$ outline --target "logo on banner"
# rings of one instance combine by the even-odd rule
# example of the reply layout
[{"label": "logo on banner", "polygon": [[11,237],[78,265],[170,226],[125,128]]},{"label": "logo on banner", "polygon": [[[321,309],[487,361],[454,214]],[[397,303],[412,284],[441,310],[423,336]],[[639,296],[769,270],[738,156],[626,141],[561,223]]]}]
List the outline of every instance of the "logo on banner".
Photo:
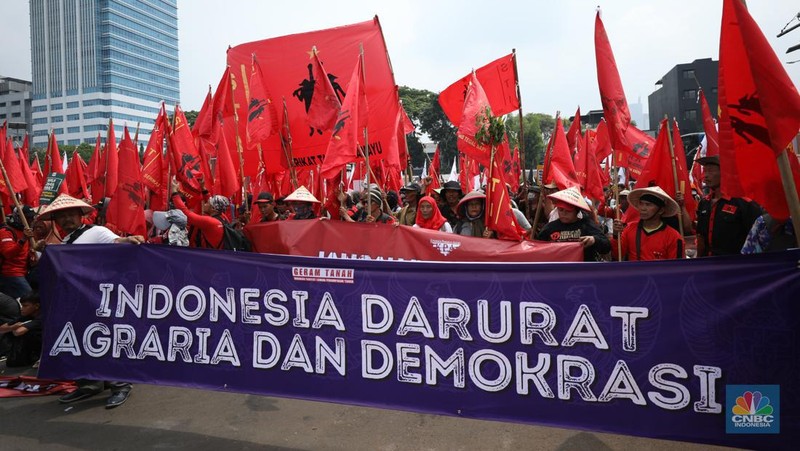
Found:
[{"label": "logo on banner", "polygon": [[727,414],[726,433],[733,434],[780,434],[780,385],[726,385],[726,410]]},{"label": "logo on banner", "polygon": [[443,256],[447,256],[454,250],[461,246],[461,242],[456,241],[452,241],[431,239],[430,241],[434,248],[436,248]]},{"label": "logo on banner", "polygon": [[295,281],[310,281],[317,282],[340,283],[350,284],[354,283],[354,269],[350,268],[330,268],[308,267],[292,267],[292,276]]}]

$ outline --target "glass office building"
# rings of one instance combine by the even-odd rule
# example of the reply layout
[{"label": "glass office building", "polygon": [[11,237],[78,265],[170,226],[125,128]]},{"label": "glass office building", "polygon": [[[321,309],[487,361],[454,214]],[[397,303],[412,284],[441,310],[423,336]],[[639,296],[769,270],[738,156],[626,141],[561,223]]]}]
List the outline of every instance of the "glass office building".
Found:
[{"label": "glass office building", "polygon": [[122,127],[127,124],[132,137],[138,123],[140,143],[146,144],[162,101],[166,102],[169,110],[179,99],[179,71],[177,17],[177,0],[30,0],[32,64],[33,146],[45,147],[49,130],[55,131],[59,144],[94,143],[98,132],[105,137],[109,121],[113,117],[117,138],[121,137]]}]

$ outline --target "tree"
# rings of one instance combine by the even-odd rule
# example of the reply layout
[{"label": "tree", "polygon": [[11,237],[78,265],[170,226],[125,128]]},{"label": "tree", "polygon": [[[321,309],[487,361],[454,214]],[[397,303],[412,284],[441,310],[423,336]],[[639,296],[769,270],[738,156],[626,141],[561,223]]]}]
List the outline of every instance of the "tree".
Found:
[{"label": "tree", "polygon": [[193,128],[195,122],[199,113],[199,112],[195,110],[191,110],[189,111],[185,111],[184,114],[185,116],[190,129]]},{"label": "tree", "polygon": [[[525,165],[526,169],[535,169],[534,161],[538,165],[542,165],[546,144],[553,132],[555,125],[555,118],[549,115],[540,113],[529,113],[524,115],[523,120],[523,125],[524,145],[519,147],[523,150],[525,157]],[[519,116],[516,114],[510,114],[507,120],[509,132],[509,139],[512,147],[519,146]]]},{"label": "tree", "polygon": [[426,159],[418,134],[427,134],[430,139],[439,145],[442,167],[449,167],[457,154],[455,127],[449,121],[442,110],[438,102],[438,94],[427,90],[422,90],[401,86],[399,90],[400,97],[403,102],[403,106],[409,116],[418,127],[416,132],[407,138],[413,167],[421,167]]}]

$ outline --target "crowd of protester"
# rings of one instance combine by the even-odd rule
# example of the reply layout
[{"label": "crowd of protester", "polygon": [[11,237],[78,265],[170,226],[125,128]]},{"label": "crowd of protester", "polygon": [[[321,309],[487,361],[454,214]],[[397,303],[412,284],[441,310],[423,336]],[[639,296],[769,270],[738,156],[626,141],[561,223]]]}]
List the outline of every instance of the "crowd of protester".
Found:
[{"label": "crowd of protester", "polygon": [[[558,189],[556,185],[524,186],[516,193],[509,192],[515,218],[526,239],[555,242],[580,242],[584,247],[584,261],[649,260],[675,259],[781,250],[796,246],[790,221],[777,221],[751,200],[726,196],[720,192],[718,156],[703,158],[705,195],[693,193],[699,202],[694,222],[684,204],[682,195],[674,199],[658,186],[634,189],[621,185],[614,190],[608,189],[606,201],[597,205],[585,198],[578,188]],[[304,187],[278,200],[269,192],[258,192],[247,208],[236,211],[228,198],[203,192],[202,200],[196,208],[189,208],[178,183],[172,182],[171,210],[146,212],[147,236],[121,236],[104,226],[102,205],[95,206],[64,194],[37,210],[22,205],[4,219],[0,232],[0,357],[9,366],[37,365],[42,345],[39,294],[38,259],[48,246],[98,243],[141,244],[145,243],[228,250],[229,234],[241,230],[249,224],[280,221],[332,219],[315,196]],[[437,189],[430,189],[431,180],[427,178],[405,186],[396,193],[383,191],[374,183],[361,191],[337,192],[339,220],[346,222],[375,222],[394,227],[414,227],[484,239],[497,239],[495,232],[486,227],[486,195],[481,189],[465,193],[458,182],[448,181]],[[78,390],[60,398],[61,403],[75,402],[111,388],[107,408],[124,404],[133,386],[125,382],[80,380]],[[686,241],[696,242],[696,249],[687,249]]]}]

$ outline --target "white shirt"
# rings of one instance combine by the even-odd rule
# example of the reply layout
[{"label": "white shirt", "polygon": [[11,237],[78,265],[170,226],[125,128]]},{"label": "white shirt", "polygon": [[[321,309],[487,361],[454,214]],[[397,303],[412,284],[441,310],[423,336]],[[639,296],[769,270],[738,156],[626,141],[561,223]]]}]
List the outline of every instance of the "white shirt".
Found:
[{"label": "white shirt", "polygon": [[[82,233],[72,244],[112,244],[120,237],[107,228],[105,227],[95,225]],[[63,238],[62,242],[67,243],[72,233]]]}]

